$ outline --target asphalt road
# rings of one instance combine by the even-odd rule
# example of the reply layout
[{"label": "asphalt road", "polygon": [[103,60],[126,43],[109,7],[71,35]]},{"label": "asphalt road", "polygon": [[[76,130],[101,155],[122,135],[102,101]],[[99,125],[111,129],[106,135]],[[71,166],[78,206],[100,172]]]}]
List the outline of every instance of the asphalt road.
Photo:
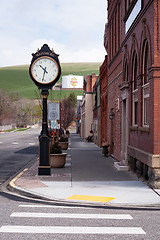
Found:
[{"label": "asphalt road", "polygon": [[13,196],[6,193],[0,192],[0,240],[7,240],[9,239],[14,240],[42,240],[46,239],[49,240],[53,239],[60,240],[83,240],[87,239],[98,240],[98,239],[103,240],[109,239],[116,240],[159,240],[160,238],[159,222],[160,218],[160,209],[133,209],[98,207],[70,206],[72,205],[61,205],[53,203],[44,203],[33,200],[24,199],[20,197]]},{"label": "asphalt road", "polygon": [[0,184],[4,183],[4,182],[15,174],[23,168],[30,162],[37,158],[38,154],[38,137],[40,132],[40,128],[33,128],[35,129],[30,129],[26,131],[20,132],[18,132],[0,133]]},{"label": "asphalt road", "polygon": [[[160,231],[159,227],[160,219],[160,209],[148,209],[102,207],[89,207],[70,205],[61,205],[57,203],[33,200],[24,197],[18,196],[13,193],[0,190],[0,240],[45,240],[43,239],[52,240],[86,240],[84,239],[101,240],[127,240],[160,240]],[[37,158],[38,152],[38,136],[41,129],[32,129],[25,132],[8,133],[4,134],[0,133],[0,177],[1,183],[5,181],[10,177],[17,173],[28,164],[32,162]]]}]

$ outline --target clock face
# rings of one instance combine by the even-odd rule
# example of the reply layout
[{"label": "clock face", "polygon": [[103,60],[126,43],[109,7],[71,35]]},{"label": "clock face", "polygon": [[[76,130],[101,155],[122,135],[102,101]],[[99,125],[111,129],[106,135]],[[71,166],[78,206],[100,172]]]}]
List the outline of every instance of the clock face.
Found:
[{"label": "clock face", "polygon": [[35,80],[36,81],[42,84],[48,84],[54,81],[57,77],[59,72],[59,68],[57,63],[52,58],[48,57],[40,57],[34,62],[31,68],[31,73],[33,77]]}]

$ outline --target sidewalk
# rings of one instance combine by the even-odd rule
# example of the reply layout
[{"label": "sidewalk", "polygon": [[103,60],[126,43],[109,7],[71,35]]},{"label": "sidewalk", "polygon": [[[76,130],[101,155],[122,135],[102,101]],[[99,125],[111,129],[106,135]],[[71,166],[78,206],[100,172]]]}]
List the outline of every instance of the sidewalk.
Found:
[{"label": "sidewalk", "polygon": [[37,176],[38,168],[38,160],[30,169],[26,169],[10,182],[10,188],[15,191],[18,191],[22,194],[39,198],[63,202],[83,204],[90,204],[96,206],[104,205],[113,206],[160,206],[160,197],[156,192],[149,188],[146,184],[139,180],[137,178],[132,172],[127,171],[118,171],[114,166],[114,160],[110,157],[104,157],[102,154],[102,150],[93,143],[89,143],[83,142],[77,134],[72,134],[70,140],[69,148],[67,151],[67,161],[65,167],[63,168],[52,169],[52,176]]}]

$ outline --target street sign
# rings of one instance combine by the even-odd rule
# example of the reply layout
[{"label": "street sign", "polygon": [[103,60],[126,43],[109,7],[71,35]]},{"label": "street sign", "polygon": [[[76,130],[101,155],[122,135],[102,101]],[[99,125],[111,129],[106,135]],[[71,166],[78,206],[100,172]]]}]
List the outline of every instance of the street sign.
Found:
[{"label": "street sign", "polygon": [[48,103],[48,120],[59,120],[60,118],[60,106],[59,102],[54,102],[52,103]]},{"label": "street sign", "polygon": [[55,120],[51,120],[51,129],[56,129],[57,125],[57,121]]},{"label": "street sign", "polygon": [[60,125],[57,120],[51,120],[51,129],[60,129]]}]

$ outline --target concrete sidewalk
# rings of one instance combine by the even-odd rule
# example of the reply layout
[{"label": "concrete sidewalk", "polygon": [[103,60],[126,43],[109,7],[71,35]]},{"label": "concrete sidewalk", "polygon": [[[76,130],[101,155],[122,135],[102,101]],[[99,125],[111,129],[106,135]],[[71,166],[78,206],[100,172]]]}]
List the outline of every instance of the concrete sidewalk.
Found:
[{"label": "concrete sidewalk", "polygon": [[118,171],[114,166],[114,160],[110,157],[104,157],[102,154],[102,150],[93,143],[87,143],[82,141],[78,135],[72,134],[70,139],[69,148],[67,151],[67,161],[65,167],[63,168],[52,169],[52,176],[37,176],[38,168],[38,160],[30,169],[26,169],[10,182],[10,186],[14,191],[18,191],[22,194],[39,198],[56,201],[83,204],[101,205],[116,206],[155,206],[160,207],[160,197],[156,191],[149,188],[146,184],[139,180],[137,178],[134,174],[128,171]]}]

